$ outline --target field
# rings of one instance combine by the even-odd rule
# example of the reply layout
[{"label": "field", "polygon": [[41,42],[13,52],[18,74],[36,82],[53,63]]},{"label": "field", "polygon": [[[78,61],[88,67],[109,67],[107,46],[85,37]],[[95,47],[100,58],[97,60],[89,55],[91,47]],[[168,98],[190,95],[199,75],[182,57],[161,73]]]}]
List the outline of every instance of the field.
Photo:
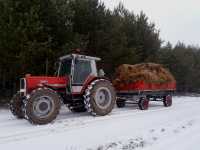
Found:
[{"label": "field", "polygon": [[173,106],[168,108],[163,107],[162,103],[151,102],[149,110],[145,111],[141,111],[135,106],[128,106],[121,109],[115,108],[112,113],[104,117],[92,117],[86,113],[74,114],[70,112],[63,106],[59,115],[53,123],[46,125],[39,126],[31,125],[27,120],[18,120],[6,109],[0,109],[0,149],[3,150],[134,150],[188,150],[200,150],[200,97],[185,97],[174,97]]}]

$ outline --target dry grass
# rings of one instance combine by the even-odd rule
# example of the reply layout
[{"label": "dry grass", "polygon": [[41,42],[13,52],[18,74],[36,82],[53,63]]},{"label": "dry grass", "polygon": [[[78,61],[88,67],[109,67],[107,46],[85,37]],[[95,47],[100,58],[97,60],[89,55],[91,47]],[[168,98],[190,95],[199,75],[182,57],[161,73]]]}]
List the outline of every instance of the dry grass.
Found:
[{"label": "dry grass", "polygon": [[163,66],[159,64],[151,63],[143,63],[141,64],[132,65],[124,64],[119,66],[116,70],[115,74],[115,78],[113,81],[113,83],[114,85],[119,84],[127,84],[131,82],[143,81],[149,83],[160,83],[171,82],[175,82],[175,78],[173,76],[167,69],[163,68]]}]

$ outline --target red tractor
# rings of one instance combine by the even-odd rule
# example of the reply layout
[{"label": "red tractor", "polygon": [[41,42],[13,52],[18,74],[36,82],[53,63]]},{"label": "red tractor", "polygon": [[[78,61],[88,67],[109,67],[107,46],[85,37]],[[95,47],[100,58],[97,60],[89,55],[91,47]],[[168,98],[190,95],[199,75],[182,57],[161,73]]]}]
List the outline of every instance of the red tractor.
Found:
[{"label": "red tractor", "polygon": [[28,75],[24,78],[20,79],[20,91],[15,95],[11,101],[10,106],[11,111],[16,117],[20,118],[24,118],[28,120],[34,124],[46,124],[54,120],[58,114],[61,106],[62,102],[67,105],[70,110],[74,112],[83,112],[87,111],[94,115],[104,116],[111,112],[115,104],[116,98],[116,94],[114,88],[109,80],[103,76],[103,72],[99,70],[99,75],[97,72],[96,61],[100,61],[100,58],[93,57],[80,55],[76,54],[66,55],[67,56],[60,57],[58,62],[56,76],[52,77],[42,76],[34,76]]}]

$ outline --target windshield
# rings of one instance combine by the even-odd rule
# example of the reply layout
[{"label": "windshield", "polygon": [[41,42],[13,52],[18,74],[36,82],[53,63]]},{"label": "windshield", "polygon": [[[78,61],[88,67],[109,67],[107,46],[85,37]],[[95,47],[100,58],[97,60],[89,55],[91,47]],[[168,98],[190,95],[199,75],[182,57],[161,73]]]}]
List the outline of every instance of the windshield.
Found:
[{"label": "windshield", "polygon": [[63,60],[60,64],[59,72],[59,76],[64,76],[72,74],[71,73],[71,68],[72,60],[70,59],[65,59],[67,60]]}]

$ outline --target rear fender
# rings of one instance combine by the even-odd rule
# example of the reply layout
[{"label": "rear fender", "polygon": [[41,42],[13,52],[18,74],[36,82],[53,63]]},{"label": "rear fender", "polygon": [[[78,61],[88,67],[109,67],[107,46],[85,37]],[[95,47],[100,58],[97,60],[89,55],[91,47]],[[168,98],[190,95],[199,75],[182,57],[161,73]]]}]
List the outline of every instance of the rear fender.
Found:
[{"label": "rear fender", "polygon": [[81,92],[81,94],[85,94],[84,93],[87,88],[93,81],[102,79],[110,81],[109,80],[109,78],[105,77],[101,77],[89,76],[88,78],[83,85]]}]

